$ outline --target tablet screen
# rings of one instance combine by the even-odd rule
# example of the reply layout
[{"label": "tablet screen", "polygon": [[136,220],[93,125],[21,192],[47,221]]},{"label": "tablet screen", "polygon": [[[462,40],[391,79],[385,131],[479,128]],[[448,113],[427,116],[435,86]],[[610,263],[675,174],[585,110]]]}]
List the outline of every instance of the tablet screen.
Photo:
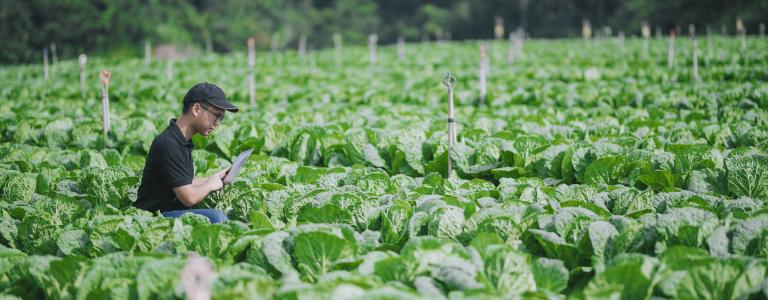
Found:
[{"label": "tablet screen", "polygon": [[235,177],[246,160],[254,150],[253,148],[244,151],[239,154],[235,159],[229,171],[225,176],[222,181],[223,183],[228,184],[232,182]]}]

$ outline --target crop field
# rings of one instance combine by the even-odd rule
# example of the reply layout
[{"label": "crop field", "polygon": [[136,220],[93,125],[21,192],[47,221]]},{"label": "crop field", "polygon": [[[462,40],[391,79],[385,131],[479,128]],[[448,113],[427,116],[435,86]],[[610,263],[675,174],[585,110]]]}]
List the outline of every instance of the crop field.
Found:
[{"label": "crop field", "polygon": [[[0,299],[182,299],[187,296],[179,278],[190,256],[198,255],[211,264],[210,291],[214,299],[764,299],[768,297],[768,38],[748,37],[745,47],[737,37],[698,38],[698,80],[694,79],[691,38],[678,36],[672,64],[668,62],[667,39],[650,39],[646,52],[643,39],[601,39],[527,40],[510,64],[506,40],[488,43],[487,96],[479,97],[479,41],[408,44],[402,60],[395,45],[379,47],[376,64],[370,64],[368,47],[345,47],[339,61],[333,49],[312,51],[301,57],[295,51],[255,53],[255,106],[249,102],[247,56],[244,52],[176,60],[171,71],[165,61],[88,59],[84,90],[80,89],[80,67],[75,59],[52,64],[48,81],[43,78],[42,64],[0,67],[0,256]],[[212,225],[205,217],[189,214],[175,220],[133,208],[147,151],[154,137],[181,113],[181,99],[193,84],[205,81],[217,84],[242,111],[227,115],[211,137],[193,137],[195,174],[206,177],[227,166],[242,149],[256,148],[234,182],[211,195],[197,207],[221,209],[231,221]],[[456,144],[448,148],[448,90],[440,83],[448,70],[455,76]],[[102,133],[102,89],[97,72],[109,69],[110,131]]]}]

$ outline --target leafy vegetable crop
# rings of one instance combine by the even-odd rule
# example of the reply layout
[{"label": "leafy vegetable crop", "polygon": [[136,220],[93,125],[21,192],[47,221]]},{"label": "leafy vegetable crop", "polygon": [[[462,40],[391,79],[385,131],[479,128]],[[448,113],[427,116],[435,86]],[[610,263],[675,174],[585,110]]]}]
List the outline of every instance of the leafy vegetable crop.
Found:
[{"label": "leafy vegetable crop", "polygon": [[[692,81],[688,39],[679,39],[677,64],[667,69],[665,41],[654,40],[645,56],[641,40],[629,39],[623,52],[614,40],[531,40],[514,64],[506,64],[506,42],[490,44],[491,67],[486,101],[478,101],[476,42],[408,45],[407,59],[398,62],[395,47],[381,49],[377,65],[368,65],[366,48],[347,47],[340,67],[332,50],[314,52],[304,59],[292,53],[258,53],[255,75],[257,107],[248,106],[245,55],[209,56],[176,62],[176,81],[167,81],[162,64],[145,66],[141,60],[89,59],[89,88],[81,99],[77,62],[68,60],[52,67],[52,79],[43,81],[40,66],[1,67],[0,146],[0,289],[1,298],[100,299],[172,299],[185,297],[179,275],[190,252],[203,256],[214,265],[213,298],[218,299],[261,298],[292,299],[504,299],[516,298],[725,299],[768,298],[768,39],[751,38],[743,51],[737,38],[714,37],[714,49],[701,48],[700,82]],[[236,180],[198,205],[223,210],[233,221],[214,225],[196,214],[172,220],[132,208],[150,141],[181,111],[181,99],[188,88],[200,80],[218,83],[242,110],[225,120],[210,138],[194,137],[196,175],[211,175],[242,149],[256,149]],[[447,93],[439,82],[447,70],[457,75],[458,144],[447,150]],[[111,69],[112,129],[106,136],[101,130],[96,70]],[[446,172],[449,158],[454,164],[453,174]]]}]

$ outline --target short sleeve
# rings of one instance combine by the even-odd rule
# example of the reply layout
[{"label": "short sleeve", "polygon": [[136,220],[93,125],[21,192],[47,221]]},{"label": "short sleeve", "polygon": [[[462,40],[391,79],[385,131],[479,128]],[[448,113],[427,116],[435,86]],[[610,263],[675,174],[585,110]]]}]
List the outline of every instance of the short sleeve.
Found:
[{"label": "short sleeve", "polygon": [[158,157],[159,158],[157,164],[160,174],[165,180],[171,188],[174,188],[192,183],[193,177],[193,170],[188,167],[186,154],[183,149],[176,147],[161,147]]}]

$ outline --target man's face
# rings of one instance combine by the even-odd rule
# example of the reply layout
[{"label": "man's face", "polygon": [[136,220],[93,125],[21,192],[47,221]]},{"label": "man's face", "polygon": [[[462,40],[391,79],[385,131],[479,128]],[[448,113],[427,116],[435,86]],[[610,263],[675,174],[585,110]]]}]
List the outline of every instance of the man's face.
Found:
[{"label": "man's face", "polygon": [[211,134],[218,126],[221,120],[224,117],[225,111],[214,106],[204,103],[196,103],[192,108],[195,119],[195,127],[197,132],[203,136],[207,136]]}]

